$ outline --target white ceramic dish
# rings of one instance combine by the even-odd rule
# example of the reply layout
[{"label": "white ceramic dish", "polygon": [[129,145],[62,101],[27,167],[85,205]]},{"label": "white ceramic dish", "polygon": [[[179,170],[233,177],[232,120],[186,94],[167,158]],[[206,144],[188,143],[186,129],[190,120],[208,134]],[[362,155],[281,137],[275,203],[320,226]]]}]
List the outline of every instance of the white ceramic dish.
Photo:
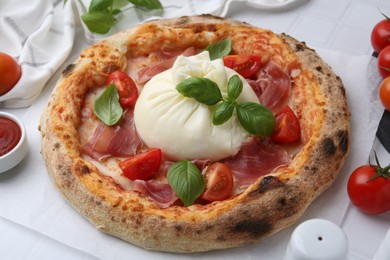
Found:
[{"label": "white ceramic dish", "polygon": [[6,154],[2,156],[0,156],[0,173],[6,172],[7,171],[14,167],[21,162],[21,161],[25,156],[28,150],[28,145],[25,127],[19,119],[13,115],[5,112],[0,112],[0,117],[4,117],[9,119],[13,121],[18,125],[21,130],[21,137],[17,145],[10,151]]}]

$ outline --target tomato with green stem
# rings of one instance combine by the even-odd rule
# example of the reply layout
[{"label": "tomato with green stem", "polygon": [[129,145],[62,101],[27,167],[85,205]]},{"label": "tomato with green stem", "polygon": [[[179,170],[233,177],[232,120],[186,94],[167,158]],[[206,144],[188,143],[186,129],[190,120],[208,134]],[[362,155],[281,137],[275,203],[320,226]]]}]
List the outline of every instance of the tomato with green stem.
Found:
[{"label": "tomato with green stem", "polygon": [[354,170],[348,180],[347,189],[350,200],[359,210],[368,214],[379,214],[390,210],[390,165],[383,168],[380,165],[377,157],[375,153],[376,165],[369,164],[361,166]]},{"label": "tomato with green stem", "polygon": [[382,14],[386,19],[383,20],[376,24],[373,29],[371,35],[371,43],[375,51],[379,54],[386,46],[390,45],[390,21],[389,17],[388,17],[382,13]]}]

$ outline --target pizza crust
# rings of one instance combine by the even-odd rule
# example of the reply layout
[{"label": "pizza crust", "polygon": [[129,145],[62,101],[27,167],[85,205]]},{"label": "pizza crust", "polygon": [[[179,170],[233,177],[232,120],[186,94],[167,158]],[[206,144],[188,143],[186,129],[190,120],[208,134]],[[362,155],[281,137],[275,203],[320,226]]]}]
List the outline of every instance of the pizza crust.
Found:
[{"label": "pizza crust", "polygon": [[[350,117],[342,81],[318,55],[304,44],[285,34],[277,35],[265,30],[256,28],[244,23],[207,15],[152,21],[141,26],[129,29],[85,50],[74,64],[68,66],[58,83],[41,118],[40,129],[42,136],[42,153],[51,179],[71,205],[100,230],[146,249],[175,252],[200,252],[235,247],[254,242],[273,234],[297,221],[313,200],[332,184],[346,159],[349,149]],[[101,175],[96,167],[81,158],[77,129],[81,122],[80,111],[88,90],[104,84],[107,74],[117,69],[125,70],[128,55],[141,55],[156,48],[156,43],[203,47],[224,37],[233,31],[242,36],[245,32],[270,34],[270,40],[287,46],[278,55],[286,59],[298,59],[305,77],[297,79],[293,85],[293,100],[292,107],[299,115],[305,144],[301,150],[287,167],[282,167],[259,179],[240,195],[225,201],[187,207],[172,206],[166,209],[162,209],[138,193],[123,190],[108,177]],[[250,53],[251,38],[245,40],[249,46],[241,45],[233,37],[233,51],[240,53]],[[180,41],[171,42],[181,34]]]}]

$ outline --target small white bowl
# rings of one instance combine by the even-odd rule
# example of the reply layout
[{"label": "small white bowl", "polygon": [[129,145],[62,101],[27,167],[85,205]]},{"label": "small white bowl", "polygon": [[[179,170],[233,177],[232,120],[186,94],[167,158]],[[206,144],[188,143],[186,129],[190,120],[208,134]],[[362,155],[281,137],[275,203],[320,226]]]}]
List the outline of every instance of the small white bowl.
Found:
[{"label": "small white bowl", "polygon": [[25,156],[28,150],[28,144],[27,140],[25,127],[19,119],[13,115],[5,112],[0,112],[0,117],[4,117],[9,119],[13,121],[18,125],[21,130],[21,137],[17,145],[10,151],[2,156],[0,156],[0,173],[2,173],[9,170],[14,167],[21,162],[21,161]]}]

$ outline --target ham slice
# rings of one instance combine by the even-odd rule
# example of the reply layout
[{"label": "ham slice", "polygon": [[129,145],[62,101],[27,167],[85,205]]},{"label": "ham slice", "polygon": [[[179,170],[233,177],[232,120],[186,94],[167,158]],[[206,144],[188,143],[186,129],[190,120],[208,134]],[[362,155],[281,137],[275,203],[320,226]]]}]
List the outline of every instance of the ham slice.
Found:
[{"label": "ham slice", "polygon": [[81,148],[83,152],[92,158],[100,161],[111,156],[115,156],[126,157],[135,155],[137,149],[141,144],[141,140],[138,135],[135,128],[133,112],[132,110],[126,110],[123,116],[123,120],[120,125],[112,126],[108,126],[101,122],[97,126],[93,134],[86,145]]},{"label": "ham slice", "polygon": [[155,202],[158,206],[162,208],[166,208],[172,205],[178,198],[169,184],[154,180],[145,181],[141,180],[134,180],[133,183],[133,190],[138,192]]},{"label": "ham slice", "polygon": [[237,182],[238,187],[244,187],[251,184],[261,176],[270,173],[273,169],[286,164],[291,161],[285,148],[279,145],[272,143],[267,139],[261,139],[255,138],[251,141],[243,144],[238,154],[223,161],[231,170]]},{"label": "ham slice", "polygon": [[138,71],[138,77],[137,82],[143,84],[150,80],[152,77],[166,70],[171,68],[179,55],[188,56],[186,57],[191,56],[196,54],[197,52],[195,48],[193,47],[189,47],[191,48],[188,48],[184,51],[180,53],[179,54],[176,50],[171,52],[172,56],[171,56],[166,52],[163,53],[163,55],[160,55],[159,59],[165,59],[152,66],[145,67]]},{"label": "ham slice", "polygon": [[291,88],[291,80],[289,76],[286,72],[281,69],[279,65],[272,61],[270,61],[261,69],[257,79],[253,80],[249,79],[247,80],[255,92],[259,99],[260,103],[269,109],[275,114],[276,113],[287,104],[290,96]]}]

